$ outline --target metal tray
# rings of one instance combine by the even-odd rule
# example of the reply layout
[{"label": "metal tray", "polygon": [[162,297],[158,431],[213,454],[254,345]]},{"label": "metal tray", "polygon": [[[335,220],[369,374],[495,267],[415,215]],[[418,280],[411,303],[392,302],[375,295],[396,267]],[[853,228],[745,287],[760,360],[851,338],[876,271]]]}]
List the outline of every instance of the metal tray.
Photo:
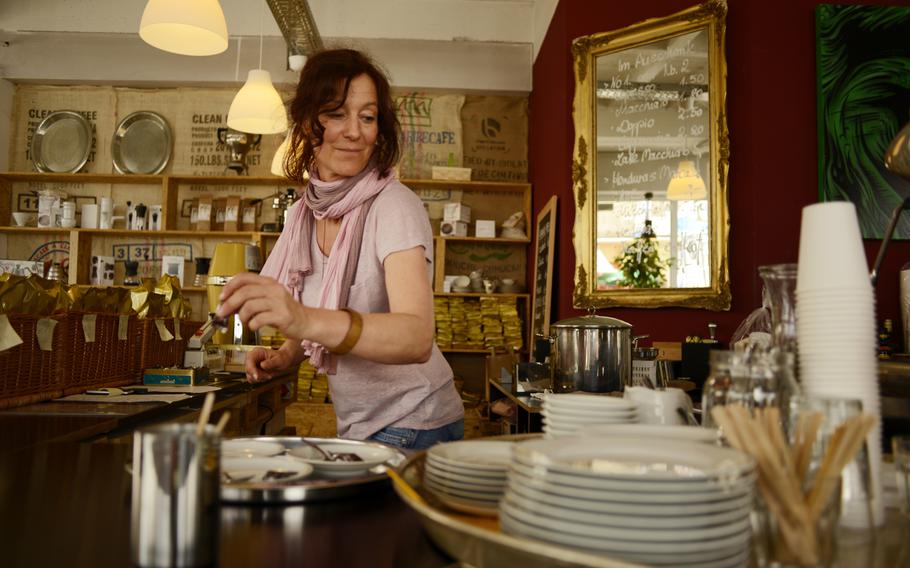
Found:
[{"label": "metal tray", "polygon": [[74,111],[65,110],[53,112],[43,119],[35,131],[30,144],[30,157],[37,170],[44,173],[74,173],[79,171],[88,161],[94,138],[91,125],[85,117]]},{"label": "metal tray", "polygon": [[119,123],[112,139],[111,153],[114,167],[120,174],[158,174],[165,168],[170,158],[172,143],[171,130],[166,120],[159,114],[148,111],[138,111],[127,116]]},{"label": "metal tray", "polygon": [[[591,554],[542,542],[512,536],[500,532],[497,521],[452,512],[422,488],[422,482],[426,451],[408,458],[397,470],[399,480],[393,486],[399,497],[418,513],[424,527],[434,542],[448,554],[462,563],[478,568],[506,566],[520,566],[524,568],[629,568],[641,565]],[[521,439],[531,439],[523,436],[500,436],[490,440]]]},{"label": "metal tray", "polygon": [[368,474],[350,477],[332,477],[316,472],[304,479],[288,483],[276,482],[240,483],[222,484],[220,494],[222,502],[261,504],[265,503],[284,504],[340,499],[386,487],[390,481],[386,473],[387,466],[397,467],[407,459],[406,454],[398,448],[374,442],[367,442],[337,438],[264,437],[236,438],[251,441],[264,441],[281,443],[289,449],[305,445],[303,439],[315,443],[327,443],[357,446],[369,445],[391,449],[395,452],[395,456],[383,464],[373,467]]}]

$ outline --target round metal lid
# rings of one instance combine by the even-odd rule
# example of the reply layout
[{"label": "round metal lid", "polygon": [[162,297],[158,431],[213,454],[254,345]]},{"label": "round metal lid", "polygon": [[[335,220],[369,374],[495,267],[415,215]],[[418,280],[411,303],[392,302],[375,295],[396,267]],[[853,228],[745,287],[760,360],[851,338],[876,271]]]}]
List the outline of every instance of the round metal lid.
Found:
[{"label": "round metal lid", "polygon": [[550,327],[563,328],[583,328],[606,329],[633,329],[632,325],[624,321],[612,317],[591,314],[562,320],[552,324]]}]

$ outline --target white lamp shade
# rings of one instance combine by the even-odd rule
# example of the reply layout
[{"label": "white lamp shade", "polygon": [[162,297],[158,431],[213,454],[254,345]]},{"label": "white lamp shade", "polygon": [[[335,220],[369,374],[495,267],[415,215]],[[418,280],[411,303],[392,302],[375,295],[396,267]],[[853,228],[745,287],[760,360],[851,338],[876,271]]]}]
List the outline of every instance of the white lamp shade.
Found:
[{"label": "white lamp shade", "polygon": [[261,69],[249,70],[247,81],[233,99],[228,114],[227,123],[229,127],[242,132],[261,134],[273,134],[282,132],[287,129],[287,123],[286,112],[281,98],[271,81],[269,72]]},{"label": "white lamp shade", "polygon": [[142,15],[139,32],[140,37],[147,43],[161,50],[182,55],[203,56],[218,54],[226,50],[228,46],[228,36],[225,18],[218,0],[149,0]]},{"label": "white lamp shade", "polygon": [[705,199],[707,196],[707,190],[704,181],[698,172],[693,162],[688,160],[684,160],[679,163],[678,169],[669,182],[667,190],[667,199],[672,201],[679,200],[690,200]]},{"label": "white lamp shade", "polygon": [[270,172],[274,175],[287,178],[284,166],[286,156],[290,143],[290,131],[278,148],[271,163]]}]

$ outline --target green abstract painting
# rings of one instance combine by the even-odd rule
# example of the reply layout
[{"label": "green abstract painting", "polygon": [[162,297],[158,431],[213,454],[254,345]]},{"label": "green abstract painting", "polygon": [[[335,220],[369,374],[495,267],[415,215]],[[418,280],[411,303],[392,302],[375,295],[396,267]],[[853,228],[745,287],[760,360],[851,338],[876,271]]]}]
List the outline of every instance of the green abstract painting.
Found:
[{"label": "green abstract painting", "polygon": [[[884,168],[883,159],[891,141],[910,118],[910,7],[852,6],[823,4],[816,7],[816,50],[819,157],[819,201],[850,200],[856,205],[861,229],[865,238],[882,238],[893,208],[910,194],[910,183]],[[895,232],[895,238],[910,238],[910,220],[904,215]]]}]

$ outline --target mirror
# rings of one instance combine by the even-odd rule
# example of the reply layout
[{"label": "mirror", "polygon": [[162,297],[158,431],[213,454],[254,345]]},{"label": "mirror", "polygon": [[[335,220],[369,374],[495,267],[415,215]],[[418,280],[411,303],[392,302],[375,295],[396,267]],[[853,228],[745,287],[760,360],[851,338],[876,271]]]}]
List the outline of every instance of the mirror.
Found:
[{"label": "mirror", "polygon": [[646,21],[621,30],[576,38],[572,45],[576,80],[573,116],[576,136],[572,172],[576,209],[574,240],[577,263],[573,304],[579,308],[617,306],[648,307],[676,306],[728,310],[731,302],[727,258],[729,223],[726,197],[729,147],[726,119],[726,65],[724,53],[726,1],[714,0],[667,17]]}]

